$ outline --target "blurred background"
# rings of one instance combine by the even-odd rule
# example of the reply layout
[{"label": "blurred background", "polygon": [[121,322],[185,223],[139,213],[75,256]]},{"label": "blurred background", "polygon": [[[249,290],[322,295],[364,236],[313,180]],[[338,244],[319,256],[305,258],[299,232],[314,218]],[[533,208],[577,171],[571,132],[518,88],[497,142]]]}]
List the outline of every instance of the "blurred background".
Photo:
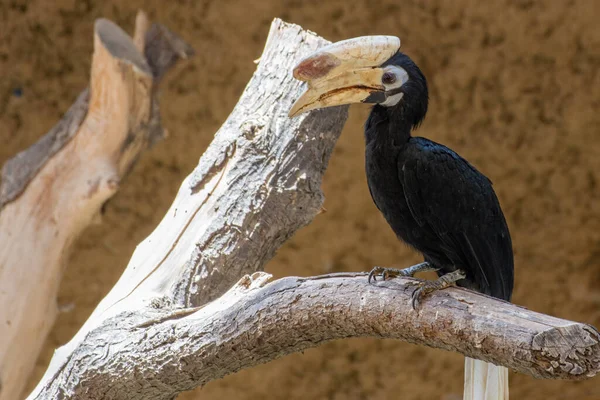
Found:
[{"label": "blurred background", "polygon": [[[516,262],[516,285],[513,301],[530,309],[600,326],[600,4],[598,0],[536,2],[531,0],[457,1],[410,0],[380,1],[205,0],[151,1],[0,0],[0,163],[36,141],[54,125],[88,83],[94,19],[107,17],[131,33],[138,8],[145,9],[153,20],[169,26],[192,44],[198,54],[189,62],[180,64],[162,86],[162,117],[171,137],[144,155],[118,194],[108,203],[103,224],[89,228],[77,244],[67,267],[58,300],[62,311],[41,355],[29,388],[40,378],[55,348],[68,341],[119,277],[137,243],[152,231],[170,205],[183,178],[192,170],[213,136],[232,109],[255,68],[253,61],[260,56],[272,18],[279,17],[314,31],[332,41],[363,35],[387,34],[401,37],[404,51],[416,61],[429,80],[431,100],[428,117],[417,134],[448,145],[469,160],[493,181],[512,232]],[[232,375],[180,397],[184,399],[426,399],[459,400],[462,396],[463,356],[391,340],[356,339],[335,342]],[[371,201],[364,174],[364,148],[362,128],[368,112],[367,106],[354,106],[323,181],[327,210],[286,244],[266,268],[277,277],[289,275],[313,275],[336,271],[366,271],[374,265],[405,267],[421,260],[413,251],[400,244]],[[600,399],[599,378],[583,382],[543,381],[511,372],[511,399]]]}]

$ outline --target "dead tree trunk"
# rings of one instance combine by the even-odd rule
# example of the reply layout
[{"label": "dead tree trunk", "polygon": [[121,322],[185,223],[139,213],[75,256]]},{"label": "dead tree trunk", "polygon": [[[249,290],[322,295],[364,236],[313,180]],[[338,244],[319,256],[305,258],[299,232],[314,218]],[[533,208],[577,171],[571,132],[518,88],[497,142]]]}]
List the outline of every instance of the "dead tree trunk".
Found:
[{"label": "dead tree trunk", "polygon": [[233,372],[333,339],[357,336],[392,337],[458,352],[545,378],[582,379],[596,374],[600,368],[600,336],[593,327],[538,314],[485,296],[454,288],[437,293],[424,301],[419,312],[412,311],[409,300],[411,292],[403,279],[369,286],[364,275],[347,274],[308,278],[286,278],[267,284],[269,275],[259,272],[278,247],[300,227],[310,222],[322,207],[320,183],[330,155],[347,115],[345,107],[315,111],[291,120],[286,115],[302,88],[289,72],[298,59],[327,43],[313,34],[277,20],[273,23],[259,66],[235,108],[192,173],[184,180],[173,204],[155,231],[138,246],[121,278],[70,343],[57,350],[49,368],[30,399],[173,399],[177,394]]},{"label": "dead tree trunk", "polygon": [[0,196],[0,400],[18,399],[56,316],[56,297],[64,263],[73,241],[99,212],[101,205],[117,191],[120,183],[142,151],[161,138],[163,134],[155,91],[160,78],[179,58],[191,55],[191,49],[180,39],[163,27],[156,25],[149,27],[144,14],[138,16],[135,43],[117,26],[106,20],[96,22],[90,88],[85,90],[59,123],[38,142],[6,163],[2,171]]}]

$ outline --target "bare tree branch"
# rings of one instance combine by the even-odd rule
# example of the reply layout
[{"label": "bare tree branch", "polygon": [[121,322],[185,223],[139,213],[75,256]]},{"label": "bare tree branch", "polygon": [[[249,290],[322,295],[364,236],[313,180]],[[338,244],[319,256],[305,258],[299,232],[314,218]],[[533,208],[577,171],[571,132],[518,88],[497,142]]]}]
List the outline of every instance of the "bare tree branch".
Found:
[{"label": "bare tree branch", "polygon": [[405,284],[411,279],[400,279],[368,285],[365,274],[343,274],[305,278],[287,277],[265,285],[270,275],[256,272],[252,277],[246,276],[217,301],[210,303],[196,311],[182,311],[166,316],[160,312],[149,312],[144,315],[124,314],[112,320],[101,329],[93,331],[85,341],[95,345],[87,352],[78,352],[66,365],[63,373],[76,378],[67,382],[56,381],[44,391],[49,394],[66,393],[76,398],[145,399],[165,399],[242,369],[266,362],[288,354],[316,346],[328,340],[364,336],[401,339],[413,343],[458,352],[540,378],[565,379],[584,379],[594,375],[600,370],[600,335],[593,327],[533,312],[509,303],[460,288],[453,288],[434,293],[424,301],[420,310],[416,312],[411,308],[411,296],[414,286]]},{"label": "bare tree branch", "polygon": [[0,339],[0,400],[18,398],[56,316],[56,298],[64,263],[73,242],[80,233],[98,214],[102,204],[116,192],[142,151],[163,137],[158,101],[155,95],[160,77],[179,59],[187,57],[193,53],[187,44],[164,27],[156,24],[150,26],[141,12],[137,32],[136,40],[143,52],[138,51],[131,38],[117,26],[104,19],[96,23],[90,88],[84,90],[60,122],[36,143],[7,162],[3,167],[0,188]]},{"label": "bare tree branch", "polygon": [[320,184],[327,162],[347,114],[345,107],[312,112],[291,120],[286,116],[302,85],[292,79],[290,71],[297,60],[327,42],[296,26],[274,21],[258,68],[232,113],[200,161],[194,172],[184,181],[174,202],[156,230],[139,245],[122,277],[70,343],[58,349],[47,372],[30,399],[173,399],[177,394],[239,370],[337,338],[360,336],[389,337],[463,353],[471,357],[499,363],[538,377],[580,379],[596,374],[600,366],[600,336],[592,327],[531,312],[511,304],[455,288],[436,293],[424,301],[419,312],[411,310],[410,293],[402,279],[369,286],[363,273],[307,278],[285,278],[266,285],[269,275],[258,272],[281,244],[320,211],[322,200]]}]

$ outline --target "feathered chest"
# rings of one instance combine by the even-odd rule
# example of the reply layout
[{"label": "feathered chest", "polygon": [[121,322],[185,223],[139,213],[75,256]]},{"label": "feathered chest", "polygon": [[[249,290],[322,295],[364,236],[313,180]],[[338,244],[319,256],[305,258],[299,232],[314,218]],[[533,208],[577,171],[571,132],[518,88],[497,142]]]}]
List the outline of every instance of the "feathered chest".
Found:
[{"label": "feathered chest", "polygon": [[399,225],[405,225],[410,215],[410,210],[405,198],[403,185],[399,175],[402,171],[402,149],[394,146],[385,147],[379,146],[375,143],[367,144],[365,158],[365,166],[368,186],[374,202],[395,231],[403,228]]}]

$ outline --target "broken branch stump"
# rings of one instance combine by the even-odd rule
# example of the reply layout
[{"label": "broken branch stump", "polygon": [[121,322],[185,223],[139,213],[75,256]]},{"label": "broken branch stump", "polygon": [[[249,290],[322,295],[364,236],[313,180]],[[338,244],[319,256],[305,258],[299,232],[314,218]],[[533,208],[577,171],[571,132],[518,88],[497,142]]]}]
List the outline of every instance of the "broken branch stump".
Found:
[{"label": "broken branch stump", "polygon": [[103,203],[117,192],[120,184],[142,152],[163,136],[156,93],[158,81],[177,60],[192,55],[191,47],[162,25],[149,25],[144,14],[139,13],[135,41],[109,20],[98,20],[95,25],[90,87],[83,92],[58,124],[36,143],[7,162],[3,168],[0,189],[0,339],[0,400],[18,399],[34,366],[45,339],[57,316],[56,298],[64,264],[72,243],[99,212]]}]

